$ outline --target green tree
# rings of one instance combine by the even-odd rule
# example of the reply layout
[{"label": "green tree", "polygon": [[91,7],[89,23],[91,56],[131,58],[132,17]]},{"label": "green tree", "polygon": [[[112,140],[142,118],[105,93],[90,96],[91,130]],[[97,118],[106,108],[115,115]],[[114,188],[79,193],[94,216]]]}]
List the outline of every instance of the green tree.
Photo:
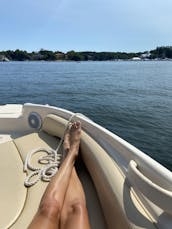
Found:
[{"label": "green tree", "polygon": [[39,52],[40,56],[42,56],[42,60],[44,60],[51,61],[56,60],[56,56],[54,52],[53,51],[45,50],[41,49]]}]

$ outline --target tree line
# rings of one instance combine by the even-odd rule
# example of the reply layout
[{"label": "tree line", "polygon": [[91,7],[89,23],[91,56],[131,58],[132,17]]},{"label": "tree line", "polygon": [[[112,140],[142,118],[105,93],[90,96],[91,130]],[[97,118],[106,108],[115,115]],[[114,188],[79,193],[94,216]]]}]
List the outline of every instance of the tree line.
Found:
[{"label": "tree line", "polygon": [[41,49],[40,51],[36,52],[29,52],[21,50],[18,49],[14,51],[10,50],[0,52],[0,60],[3,57],[9,60],[14,61],[40,61],[38,60],[53,61],[63,60],[70,61],[96,61],[117,60],[127,60],[131,59],[135,57],[138,57],[142,59],[172,59],[172,46],[164,46],[162,47],[157,47],[156,49],[149,51],[133,53],[121,52],[92,52],[88,51],[80,52],[70,51],[66,53],[65,53],[58,51],[53,51]]}]

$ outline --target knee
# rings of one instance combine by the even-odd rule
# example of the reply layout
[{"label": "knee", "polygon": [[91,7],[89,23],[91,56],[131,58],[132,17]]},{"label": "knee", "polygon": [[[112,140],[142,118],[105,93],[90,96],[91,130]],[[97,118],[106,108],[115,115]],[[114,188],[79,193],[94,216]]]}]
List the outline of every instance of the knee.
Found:
[{"label": "knee", "polygon": [[83,212],[86,208],[85,203],[81,201],[78,201],[71,204],[71,209],[72,213],[78,214],[82,214]]},{"label": "knee", "polygon": [[64,214],[63,213],[64,218],[65,216],[74,215],[83,215],[81,214],[85,211],[86,207],[84,202],[80,201],[73,201],[73,202],[68,204],[63,212]]},{"label": "knee", "polygon": [[59,218],[60,216],[60,204],[54,199],[47,199],[49,200],[42,201],[40,204],[38,211],[38,213],[48,218]]}]

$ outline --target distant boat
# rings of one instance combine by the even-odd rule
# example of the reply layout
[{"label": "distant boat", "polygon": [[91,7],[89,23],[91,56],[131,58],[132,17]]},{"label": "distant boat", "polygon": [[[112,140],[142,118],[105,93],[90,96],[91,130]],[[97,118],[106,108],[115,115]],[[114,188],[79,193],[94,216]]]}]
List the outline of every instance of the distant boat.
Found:
[{"label": "distant boat", "polygon": [[[0,180],[1,184],[0,189],[0,228],[4,229],[7,228],[15,229],[26,228],[31,221],[38,207],[41,198],[48,183],[40,180],[34,185],[28,188],[24,184],[27,176],[31,174],[30,171],[24,172],[23,167],[31,152],[40,148],[38,155],[33,155],[32,166],[40,166],[37,158],[45,154],[46,150],[55,150],[63,137],[65,129],[70,119],[82,121],[82,136],[80,150],[80,156],[76,166],[80,178],[83,184],[86,195],[87,205],[91,227],[94,229],[126,229],[130,228],[137,229],[145,228],[150,229],[172,229],[172,173],[160,164],[124,140],[94,122],[82,114],[75,114],[67,110],[47,105],[23,104],[25,105],[0,105]],[[36,179],[38,174],[31,179],[32,182]]]}]

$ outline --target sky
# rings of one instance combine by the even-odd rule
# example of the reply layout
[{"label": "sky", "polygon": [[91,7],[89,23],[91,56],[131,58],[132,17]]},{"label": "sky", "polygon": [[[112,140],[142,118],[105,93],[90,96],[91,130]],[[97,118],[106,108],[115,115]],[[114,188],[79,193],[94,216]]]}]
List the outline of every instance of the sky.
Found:
[{"label": "sky", "polygon": [[150,50],[160,46],[172,45],[172,0],[0,0],[0,50],[11,50],[20,49],[30,51],[39,51],[41,48],[55,51],[59,50],[65,52],[72,50],[79,51],[118,51],[133,52]]}]

